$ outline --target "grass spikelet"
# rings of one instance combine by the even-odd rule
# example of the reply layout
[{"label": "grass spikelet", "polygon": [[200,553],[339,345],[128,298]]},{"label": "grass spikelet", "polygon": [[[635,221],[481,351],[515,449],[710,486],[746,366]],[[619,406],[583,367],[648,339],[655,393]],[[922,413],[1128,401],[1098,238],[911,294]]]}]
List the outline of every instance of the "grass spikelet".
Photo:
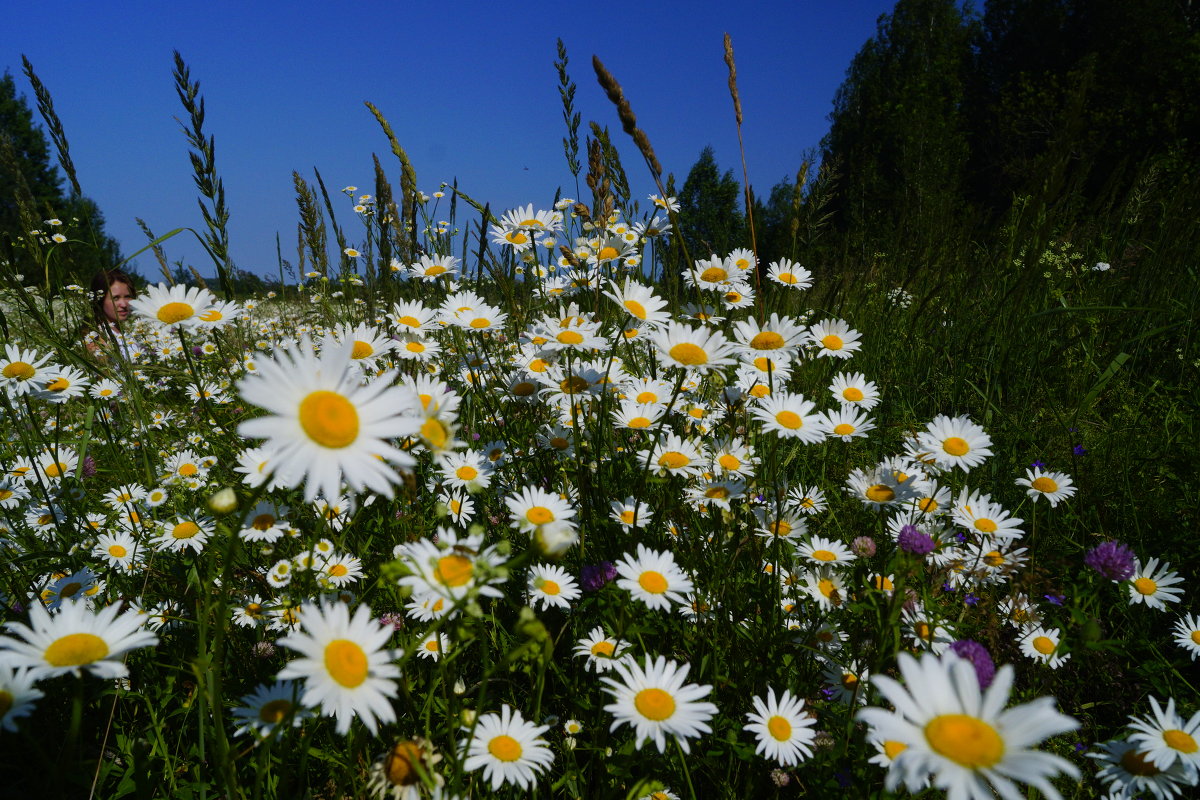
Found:
[{"label": "grass spikelet", "polygon": [[39,110],[48,127],[50,136],[59,155],[59,162],[67,176],[74,196],[82,196],[82,191],[77,176],[75,167],[69,153],[69,146],[62,123],[55,111],[52,98],[48,90],[37,76],[32,64],[26,56],[22,55],[23,71],[33,87]]}]

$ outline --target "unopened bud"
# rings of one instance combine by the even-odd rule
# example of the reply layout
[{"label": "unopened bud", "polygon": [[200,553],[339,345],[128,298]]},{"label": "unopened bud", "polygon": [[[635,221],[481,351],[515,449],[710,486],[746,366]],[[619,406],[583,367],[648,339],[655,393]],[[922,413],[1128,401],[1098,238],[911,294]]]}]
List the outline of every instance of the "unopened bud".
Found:
[{"label": "unopened bud", "polygon": [[210,497],[207,502],[208,508],[214,513],[220,515],[225,515],[235,511],[238,507],[238,501],[237,496],[232,488],[227,487],[222,489]]}]

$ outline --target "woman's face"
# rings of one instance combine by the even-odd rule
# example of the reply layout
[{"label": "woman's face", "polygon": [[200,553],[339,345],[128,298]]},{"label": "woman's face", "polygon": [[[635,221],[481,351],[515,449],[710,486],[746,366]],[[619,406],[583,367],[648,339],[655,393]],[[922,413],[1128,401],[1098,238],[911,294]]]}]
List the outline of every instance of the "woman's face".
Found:
[{"label": "woman's face", "polygon": [[103,302],[103,311],[107,319],[111,322],[124,322],[130,316],[130,303],[134,296],[130,287],[122,282],[115,282],[110,285],[110,289]]}]

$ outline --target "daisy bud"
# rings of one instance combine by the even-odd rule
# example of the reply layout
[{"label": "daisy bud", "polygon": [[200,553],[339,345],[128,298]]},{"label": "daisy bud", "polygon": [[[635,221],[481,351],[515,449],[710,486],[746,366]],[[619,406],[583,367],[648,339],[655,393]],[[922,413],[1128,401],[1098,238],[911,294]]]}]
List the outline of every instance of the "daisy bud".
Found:
[{"label": "daisy bud", "polygon": [[238,508],[238,500],[236,494],[233,489],[226,487],[210,497],[207,502],[208,508],[214,513],[220,515],[228,514],[234,511]]}]

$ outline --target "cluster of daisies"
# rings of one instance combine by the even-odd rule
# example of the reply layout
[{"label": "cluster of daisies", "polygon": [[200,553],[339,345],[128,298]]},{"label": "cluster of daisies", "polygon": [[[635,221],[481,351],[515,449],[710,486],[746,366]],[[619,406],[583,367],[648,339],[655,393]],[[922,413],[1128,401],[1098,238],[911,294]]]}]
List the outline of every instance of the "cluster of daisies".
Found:
[{"label": "cluster of daisies", "polygon": [[[759,756],[792,769],[818,750],[818,710],[857,714],[890,788],[939,786],[953,798],[1012,796],[1019,781],[1057,798],[1050,780],[1079,773],[1068,761],[1032,748],[1077,726],[1046,698],[1007,709],[1015,673],[970,641],[972,600],[995,595],[1021,652],[1050,669],[1071,657],[1055,606],[1009,589],[1028,561],[1022,512],[970,481],[992,454],[991,436],[968,416],[939,416],[907,437],[894,456],[862,463],[882,391],[864,373],[848,368],[864,338],[843,319],[755,312],[764,285],[789,307],[813,281],[807,269],[786,259],[761,267],[750,250],[698,260],[679,276],[691,302],[673,309],[641,269],[646,250],[672,226],[658,215],[632,225],[618,215],[571,229],[581,213],[566,199],[552,210],[516,209],[493,225],[490,239],[519,273],[529,306],[506,305],[449,254],[429,253],[391,267],[405,300],[367,304],[356,276],[308,286],[314,307],[340,299],[355,317],[377,307],[377,316],[331,325],[269,313],[268,305],[221,303],[205,290],[154,286],[138,298],[112,360],[130,368],[102,381],[56,372],[47,355],[9,344],[0,374],[9,398],[24,398],[22,424],[81,435],[81,424],[39,411],[39,400],[91,408],[112,430],[127,425],[153,478],[98,488],[80,448],[51,443],[38,453],[4,453],[0,498],[5,546],[61,545],[74,567],[37,576],[14,601],[31,607],[27,617],[12,611],[0,644],[0,696],[13,698],[0,721],[10,730],[41,698],[40,681],[73,671],[121,678],[127,654],[172,638],[191,612],[165,593],[119,611],[115,598],[139,596],[152,569],[233,553],[217,531],[237,538],[240,566],[222,587],[231,631],[291,655],[283,669],[243,697],[232,712],[237,733],[263,739],[324,716],[344,735],[357,720],[373,734],[392,735],[402,678],[423,675],[412,656],[445,666],[459,647],[453,623],[510,600],[571,626],[570,669],[612,730],[663,753],[710,733],[719,712],[712,685],[688,681],[693,665],[627,637],[627,625],[734,624],[793,643],[823,676],[820,686],[749,686],[736,714]],[[453,734],[454,762],[492,788],[531,788],[588,729],[572,716],[559,738],[510,702],[490,701]],[[1194,725],[1177,720],[1171,700],[1110,752],[1100,776],[1114,792],[1163,791],[1196,783]],[[445,796],[445,758],[430,741],[399,739],[372,766],[371,785],[380,797]],[[1109,543],[1088,556],[1088,567],[1127,587],[1131,601],[1159,610],[1181,599],[1180,576]],[[898,679],[867,673],[865,657],[850,645],[862,603],[896,606],[904,640]],[[820,485],[780,481],[779,457],[828,451],[857,465],[842,481]],[[1038,465],[1013,481],[1029,503],[1058,507],[1076,493],[1070,475]],[[877,535],[844,540],[831,511],[854,503],[878,516]],[[727,577],[699,558],[736,551],[723,565],[762,590],[736,606],[716,590]],[[620,620],[577,613],[586,592],[604,592],[626,610]],[[401,602],[377,615],[356,595],[383,576]],[[1200,651],[1200,626],[1185,616],[1175,639],[1194,655]],[[383,550],[360,534],[366,519],[396,533]],[[213,491],[237,483],[254,502],[208,502]],[[191,409],[162,407],[185,392]],[[651,198],[658,209],[675,211],[673,198]],[[864,707],[874,691],[892,707]],[[130,400],[156,401],[141,413]]]}]

